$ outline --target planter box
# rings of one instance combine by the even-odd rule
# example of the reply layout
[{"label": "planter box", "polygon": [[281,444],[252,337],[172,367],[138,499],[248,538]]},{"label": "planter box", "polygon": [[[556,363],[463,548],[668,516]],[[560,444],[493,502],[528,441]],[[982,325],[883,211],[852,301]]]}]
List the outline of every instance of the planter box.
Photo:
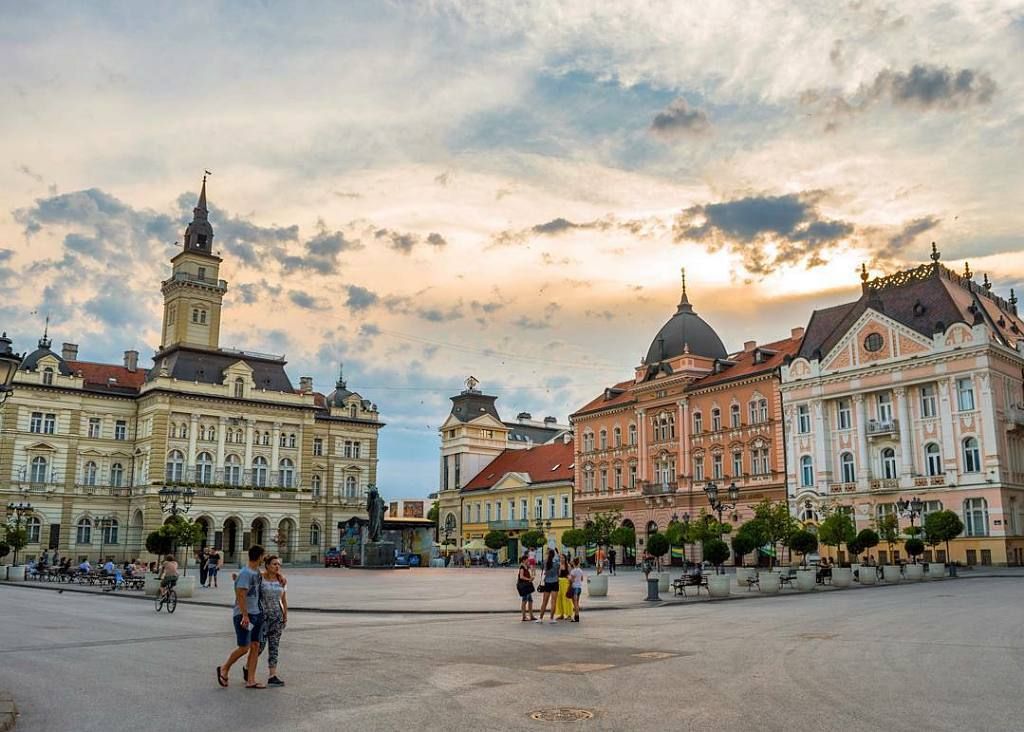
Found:
[{"label": "planter box", "polygon": [[816,572],[812,569],[806,569],[797,571],[795,584],[798,591],[807,592],[814,590],[816,582]]},{"label": "planter box", "polygon": [[873,585],[877,584],[877,574],[876,567],[870,566],[861,566],[858,577],[859,579],[859,583],[863,585]]},{"label": "planter box", "polygon": [[856,572],[863,566],[859,563],[851,563],[851,567],[850,567],[853,572]]},{"label": "planter box", "polygon": [[768,594],[777,594],[780,589],[780,573],[773,571],[760,572],[760,582],[759,580],[760,592]]},{"label": "planter box", "polygon": [[883,565],[883,578],[885,582],[892,584],[898,583],[903,579],[900,571],[900,567],[896,565]]},{"label": "planter box", "polygon": [[853,570],[850,568],[839,568],[837,567],[832,569],[832,577],[831,584],[836,587],[843,588],[851,586],[853,579]]},{"label": "planter box", "polygon": [[923,580],[924,576],[923,572],[925,568],[920,564],[909,564],[904,567],[906,581],[918,582]]},{"label": "planter box", "polygon": [[926,568],[925,577],[928,581],[937,581],[945,579],[945,575],[946,569],[944,563],[927,563],[923,566]]},{"label": "planter box", "polygon": [[710,597],[727,597],[730,593],[730,579],[729,575],[710,575],[708,578],[708,589]]},{"label": "planter box", "polygon": [[748,579],[754,579],[757,575],[757,569],[748,567],[738,567],[736,570],[736,584],[741,587],[748,587]]},{"label": "planter box", "polygon": [[608,588],[608,575],[601,574],[589,577],[587,581],[588,593],[588,597],[606,597]]},{"label": "planter box", "polygon": [[661,572],[656,574],[659,582],[659,592],[668,592],[670,588],[670,583],[671,581],[669,572]]},{"label": "planter box", "polygon": [[7,570],[7,580],[14,582],[23,582],[25,579],[25,565],[15,565],[9,567]]},{"label": "planter box", "polygon": [[0,565],[0,580],[6,581],[8,576],[9,565]]}]

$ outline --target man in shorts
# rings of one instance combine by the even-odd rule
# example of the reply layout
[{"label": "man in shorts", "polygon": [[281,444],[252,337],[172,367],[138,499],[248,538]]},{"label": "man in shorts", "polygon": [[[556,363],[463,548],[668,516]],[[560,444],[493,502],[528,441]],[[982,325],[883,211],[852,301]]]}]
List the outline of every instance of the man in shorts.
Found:
[{"label": "man in shorts", "polygon": [[239,572],[234,584],[235,592],[235,603],[233,607],[233,621],[236,639],[236,646],[224,664],[216,669],[218,684],[222,687],[229,686],[228,675],[233,664],[247,654],[246,668],[243,672],[246,689],[265,689],[266,685],[255,682],[260,643],[261,626],[263,620],[259,605],[261,577],[260,564],[265,552],[263,546],[255,545],[248,549],[248,564]]},{"label": "man in shorts", "polygon": [[207,572],[207,587],[218,587],[217,579],[222,559],[219,548],[215,548],[210,555],[208,559]]},{"label": "man in shorts", "polygon": [[168,589],[176,586],[178,578],[178,564],[173,555],[167,554],[164,559],[161,570],[160,595],[162,597],[166,596]]}]

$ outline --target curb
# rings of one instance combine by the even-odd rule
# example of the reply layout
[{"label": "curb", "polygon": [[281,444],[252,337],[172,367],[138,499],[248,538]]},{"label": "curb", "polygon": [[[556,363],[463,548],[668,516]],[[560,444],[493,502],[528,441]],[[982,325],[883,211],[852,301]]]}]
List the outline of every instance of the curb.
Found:
[{"label": "curb", "polygon": [[0,689],[0,732],[7,732],[15,728],[18,714],[16,706],[12,696],[6,691]]}]

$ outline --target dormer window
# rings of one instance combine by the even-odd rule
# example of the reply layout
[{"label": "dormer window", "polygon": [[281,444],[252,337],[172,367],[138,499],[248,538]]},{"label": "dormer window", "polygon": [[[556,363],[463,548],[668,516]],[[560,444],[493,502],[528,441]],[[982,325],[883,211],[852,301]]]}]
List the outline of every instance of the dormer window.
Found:
[{"label": "dormer window", "polygon": [[43,372],[42,377],[42,383],[45,385],[53,385],[53,380],[54,372],[52,367],[46,367]]},{"label": "dormer window", "polygon": [[237,377],[234,382],[234,398],[242,398],[244,395],[244,379],[241,377]]},{"label": "dormer window", "polygon": [[355,405],[351,405],[349,409],[351,418],[356,418],[357,416],[357,406]]}]

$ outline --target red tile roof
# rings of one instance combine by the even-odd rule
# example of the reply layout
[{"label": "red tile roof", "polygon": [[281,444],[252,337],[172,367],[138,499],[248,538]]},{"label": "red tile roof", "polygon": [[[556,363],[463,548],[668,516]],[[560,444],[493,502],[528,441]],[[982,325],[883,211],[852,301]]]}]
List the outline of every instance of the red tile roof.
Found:
[{"label": "red tile roof", "polygon": [[[799,351],[802,337],[791,338],[766,344],[761,344],[750,351],[743,351],[730,355],[728,360],[735,361],[735,365],[726,367],[718,374],[713,373],[703,377],[694,382],[687,388],[687,392],[698,390],[713,385],[762,373],[770,372],[782,364],[787,355],[794,355]],[[760,363],[755,363],[754,356],[757,350],[775,351],[773,355],[764,354],[768,357]]]},{"label": "red tile roof", "polygon": [[[575,412],[572,416],[576,416],[604,409],[629,403],[635,399],[630,390],[634,384],[633,380],[621,382],[607,389],[600,395],[592,400]],[[608,389],[615,390],[622,390],[621,394],[608,394]],[[607,400],[606,396],[611,396]]]},{"label": "red tile roof", "polygon": [[[131,371],[124,366],[80,361],[69,360],[65,362],[74,375],[82,377],[87,387],[93,387],[127,389],[138,391],[146,379],[147,370],[141,368]],[[116,380],[111,382],[110,378]]]},{"label": "red tile roof", "polygon": [[501,453],[464,487],[462,491],[472,491],[488,489],[503,478],[506,474],[514,472],[527,474],[532,484],[573,480],[574,446],[573,441],[565,442],[559,440],[554,443],[534,447],[527,449],[506,449]]}]

